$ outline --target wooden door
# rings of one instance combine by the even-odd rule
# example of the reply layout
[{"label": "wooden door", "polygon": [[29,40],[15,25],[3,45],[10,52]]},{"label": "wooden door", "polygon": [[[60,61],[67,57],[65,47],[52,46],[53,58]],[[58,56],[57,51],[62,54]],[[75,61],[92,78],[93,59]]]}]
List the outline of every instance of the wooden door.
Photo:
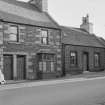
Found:
[{"label": "wooden door", "polygon": [[5,80],[12,80],[13,78],[13,56],[11,55],[4,55],[4,64],[3,75],[4,73]]},{"label": "wooden door", "polygon": [[88,60],[89,62],[88,57],[88,53],[84,53],[83,56],[83,71],[88,71],[89,66],[88,63],[89,65]]},{"label": "wooden door", "polygon": [[25,64],[25,56],[19,56],[21,55],[17,56],[17,79],[20,80],[24,80],[26,77]]}]

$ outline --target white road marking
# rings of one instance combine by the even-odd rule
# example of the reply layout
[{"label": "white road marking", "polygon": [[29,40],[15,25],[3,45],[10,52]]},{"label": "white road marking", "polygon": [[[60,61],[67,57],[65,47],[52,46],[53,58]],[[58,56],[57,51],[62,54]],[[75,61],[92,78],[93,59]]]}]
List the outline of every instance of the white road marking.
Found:
[{"label": "white road marking", "polygon": [[105,79],[105,77],[98,77],[94,78],[81,78],[69,79],[55,80],[43,81],[37,82],[23,83],[14,84],[4,85],[0,85],[0,91],[7,90],[15,89],[19,88],[23,88],[27,87],[25,88],[30,87],[40,86],[51,85],[60,84],[65,83],[69,83],[78,82],[87,81],[94,80]]}]

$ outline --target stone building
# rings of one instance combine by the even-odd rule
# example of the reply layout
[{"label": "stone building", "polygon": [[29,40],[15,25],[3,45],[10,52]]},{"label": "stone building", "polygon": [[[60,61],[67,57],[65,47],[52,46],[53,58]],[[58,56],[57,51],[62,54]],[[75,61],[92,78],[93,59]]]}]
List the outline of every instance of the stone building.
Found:
[{"label": "stone building", "polygon": [[63,51],[62,55],[63,67],[63,73],[64,75],[68,73],[73,74],[77,74],[85,72],[89,72],[100,71],[105,70],[105,44],[102,43],[102,39],[93,34],[93,24],[89,22],[89,17],[88,15],[85,17],[83,17],[82,24],[80,27],[81,28],[76,28],[61,26],[62,31],[62,45]]},{"label": "stone building", "polygon": [[61,30],[58,25],[52,18],[48,13],[47,9],[48,11],[47,4],[48,6],[47,0],[30,0],[28,3],[14,0],[0,0],[0,67],[3,73],[6,80],[21,80],[30,79],[32,80],[37,79],[50,78],[54,78],[59,76],[62,74],[61,65]]}]

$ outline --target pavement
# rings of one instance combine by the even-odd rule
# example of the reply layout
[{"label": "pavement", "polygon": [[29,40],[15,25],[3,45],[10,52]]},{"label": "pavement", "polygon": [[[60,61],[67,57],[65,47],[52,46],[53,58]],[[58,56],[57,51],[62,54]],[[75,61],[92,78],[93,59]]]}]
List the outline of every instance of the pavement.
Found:
[{"label": "pavement", "polygon": [[85,72],[82,74],[77,75],[73,75],[67,74],[65,78],[82,78],[80,77],[85,78],[90,78],[103,77],[105,76],[105,71],[100,71],[102,72]]},{"label": "pavement", "polygon": [[28,87],[40,86],[47,85],[51,85],[65,83],[72,82],[70,83],[75,82],[84,81],[91,80],[100,79],[104,79],[105,77],[105,71],[101,72],[87,72],[83,74],[77,75],[72,75],[68,74],[64,77],[55,79],[47,80],[42,80],[30,81],[26,80],[18,81],[6,81],[8,82],[4,85],[0,85],[0,91],[11,89],[23,88]]}]

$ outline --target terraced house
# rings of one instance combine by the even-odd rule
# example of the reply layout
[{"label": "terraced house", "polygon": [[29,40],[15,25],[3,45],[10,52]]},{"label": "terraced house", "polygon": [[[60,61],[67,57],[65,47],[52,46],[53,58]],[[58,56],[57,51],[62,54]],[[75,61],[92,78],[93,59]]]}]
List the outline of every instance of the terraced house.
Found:
[{"label": "terraced house", "polygon": [[3,73],[6,80],[19,80],[32,79],[30,80],[37,79],[50,78],[54,78],[61,75],[62,74],[61,67],[61,30],[56,22],[49,16],[48,11],[48,5],[47,0],[31,0],[27,3],[14,0],[0,0],[0,51],[0,67]]},{"label": "terraced house", "polygon": [[63,74],[77,74],[87,72],[94,72],[101,71],[105,70],[105,45],[103,39],[98,37],[94,34],[93,33],[93,24],[89,22],[89,17],[88,15],[85,17],[83,17],[82,23],[80,27],[81,28],[77,28],[61,26],[61,28],[63,31],[62,37],[63,51]]}]

